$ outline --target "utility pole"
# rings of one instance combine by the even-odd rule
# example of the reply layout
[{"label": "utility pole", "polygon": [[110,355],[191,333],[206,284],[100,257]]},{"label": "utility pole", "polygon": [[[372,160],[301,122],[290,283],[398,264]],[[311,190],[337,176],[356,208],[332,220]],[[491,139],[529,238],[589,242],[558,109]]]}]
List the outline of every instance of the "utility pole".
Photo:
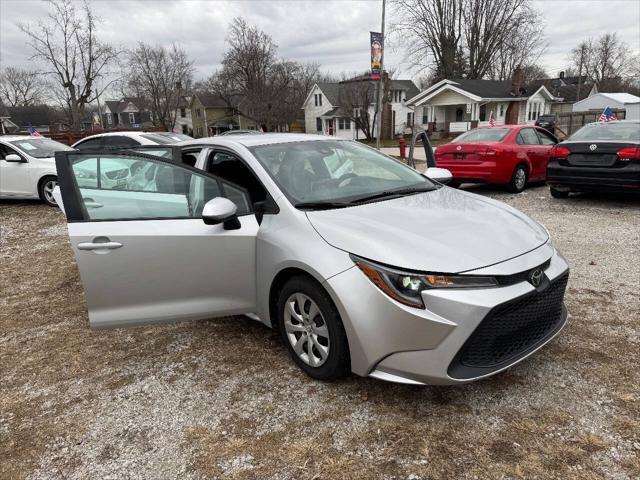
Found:
[{"label": "utility pole", "polygon": [[376,148],[380,151],[381,145],[382,117],[382,111],[384,88],[383,84],[384,80],[384,65],[385,39],[385,14],[386,0],[382,0],[382,22],[381,26],[382,46],[380,69],[380,77],[378,85],[377,106],[377,112],[378,112],[376,120],[377,128]]},{"label": "utility pole", "polygon": [[579,64],[578,81],[576,97],[575,101],[579,101],[580,99],[581,84],[582,82],[581,78],[585,52],[586,46],[584,42],[580,45],[580,60]]}]

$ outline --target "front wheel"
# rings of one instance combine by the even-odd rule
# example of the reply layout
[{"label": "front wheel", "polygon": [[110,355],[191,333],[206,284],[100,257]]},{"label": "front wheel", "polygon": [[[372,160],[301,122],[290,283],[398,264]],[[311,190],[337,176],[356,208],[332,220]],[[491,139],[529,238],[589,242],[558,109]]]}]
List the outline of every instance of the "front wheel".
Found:
[{"label": "front wheel", "polygon": [[334,380],[347,376],[350,371],[350,359],[347,338],[338,312],[327,292],[316,282],[304,276],[291,278],[280,291],[277,303],[279,327],[288,350],[296,364],[311,377],[321,380]]},{"label": "front wheel", "polygon": [[522,192],[525,188],[527,181],[528,176],[526,167],[523,165],[518,165],[513,172],[511,180],[507,186],[508,191],[514,193],[518,193]]},{"label": "front wheel", "polygon": [[57,177],[53,176],[47,176],[40,180],[38,190],[39,196],[42,201],[48,205],[54,207],[58,205],[53,195],[53,191],[57,184]]}]

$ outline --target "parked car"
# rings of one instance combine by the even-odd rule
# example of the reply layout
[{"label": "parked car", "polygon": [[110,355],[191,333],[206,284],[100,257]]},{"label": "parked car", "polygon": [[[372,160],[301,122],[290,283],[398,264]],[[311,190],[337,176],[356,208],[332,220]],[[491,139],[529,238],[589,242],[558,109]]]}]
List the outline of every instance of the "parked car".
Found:
[{"label": "parked car", "polygon": [[69,151],[73,150],[66,145],[43,137],[22,136],[0,136],[0,198],[38,198],[47,204],[52,206],[56,205],[52,192],[57,184],[57,175],[55,166],[54,155],[56,151]]},{"label": "parked car", "polygon": [[482,183],[506,185],[509,191],[516,193],[523,191],[528,182],[544,181],[546,177],[546,169],[552,148],[558,141],[545,130],[539,127],[523,125],[506,125],[495,127],[483,127],[464,133],[449,143],[438,147],[435,152],[436,164],[440,167],[448,169],[452,172],[454,185],[465,183]]},{"label": "parked car", "polygon": [[568,139],[560,143],[553,149],[552,156],[547,169],[547,181],[553,198],[566,198],[572,192],[599,191],[640,193],[640,121],[614,121],[605,123],[593,123],[586,125],[577,131]]},{"label": "parked car", "polygon": [[[459,384],[487,377],[523,360],[551,340],[564,326],[568,315],[563,300],[569,272],[567,262],[553,246],[545,228],[522,213],[495,200],[447,187],[437,181],[451,178],[445,169],[428,169],[426,177],[398,161],[360,143],[315,135],[263,134],[199,139],[179,144],[184,151],[197,152],[196,168],[141,152],[61,152],[57,158],[61,200],[68,222],[68,231],[85,290],[91,327],[102,328],[251,313],[265,324],[279,330],[295,363],[314,379],[331,380],[351,373],[409,384]],[[156,169],[155,187],[143,191],[131,180],[142,169]],[[128,179],[114,186],[98,180],[104,164],[106,176],[129,165],[136,172],[116,177]],[[335,168],[340,161],[351,168]],[[87,170],[94,182],[85,182]]]},{"label": "parked car", "polygon": [[557,119],[555,114],[545,114],[539,116],[536,120],[535,125],[546,130],[551,134],[555,136],[556,135]]},{"label": "parked car", "polygon": [[89,136],[82,139],[71,146],[79,150],[93,150],[103,148],[124,148],[135,147],[143,145],[162,145],[173,144],[188,140],[192,140],[192,137],[183,134],[170,132],[152,132],[130,131],[122,132],[107,132]]}]

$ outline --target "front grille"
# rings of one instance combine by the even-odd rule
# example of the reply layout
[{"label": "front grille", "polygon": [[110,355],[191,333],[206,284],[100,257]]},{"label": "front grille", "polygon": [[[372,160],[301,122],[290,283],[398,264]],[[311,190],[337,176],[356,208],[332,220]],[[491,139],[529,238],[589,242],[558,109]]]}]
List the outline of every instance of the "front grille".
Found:
[{"label": "front grille", "polygon": [[[517,359],[541,344],[558,329],[562,320],[563,299],[568,279],[568,273],[550,283],[544,291],[537,291],[493,308],[472,334],[455,358],[449,370],[453,376],[469,369],[479,369],[484,371],[475,374],[484,374],[488,370],[494,370]],[[473,372],[468,372],[470,376],[474,376]]]}]

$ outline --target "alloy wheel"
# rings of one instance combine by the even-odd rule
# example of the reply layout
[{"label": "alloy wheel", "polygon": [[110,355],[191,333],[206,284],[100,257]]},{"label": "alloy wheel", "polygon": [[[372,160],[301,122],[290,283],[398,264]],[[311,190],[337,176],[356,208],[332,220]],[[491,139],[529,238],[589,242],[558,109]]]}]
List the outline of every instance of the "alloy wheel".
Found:
[{"label": "alloy wheel", "polygon": [[524,189],[526,182],[526,174],[525,170],[521,167],[516,170],[515,175],[515,186],[516,186],[518,190],[520,190]]},{"label": "alloy wheel", "polygon": [[302,293],[294,293],[285,301],[284,314],[284,324],[286,335],[296,354],[302,361],[312,367],[319,367],[325,363],[329,355],[330,344],[328,328],[321,311],[316,303],[309,297]]},{"label": "alloy wheel", "polygon": [[53,195],[53,191],[57,185],[57,181],[52,179],[46,181],[43,185],[42,191],[45,199],[48,203],[56,205],[56,201]]}]

